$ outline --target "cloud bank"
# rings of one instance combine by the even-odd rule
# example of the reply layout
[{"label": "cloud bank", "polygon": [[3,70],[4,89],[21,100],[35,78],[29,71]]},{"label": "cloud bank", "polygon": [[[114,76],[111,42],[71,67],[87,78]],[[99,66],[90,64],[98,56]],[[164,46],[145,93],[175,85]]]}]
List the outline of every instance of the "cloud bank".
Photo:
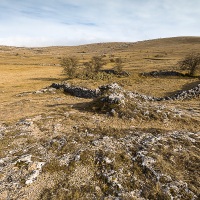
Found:
[{"label": "cloud bank", "polygon": [[200,11],[200,0],[194,0],[191,1],[185,0],[108,0],[50,0],[0,0],[0,45],[23,46],[46,46],[69,45],[78,45],[88,43],[121,41],[130,42],[158,38],[180,36],[198,36],[200,32]]}]

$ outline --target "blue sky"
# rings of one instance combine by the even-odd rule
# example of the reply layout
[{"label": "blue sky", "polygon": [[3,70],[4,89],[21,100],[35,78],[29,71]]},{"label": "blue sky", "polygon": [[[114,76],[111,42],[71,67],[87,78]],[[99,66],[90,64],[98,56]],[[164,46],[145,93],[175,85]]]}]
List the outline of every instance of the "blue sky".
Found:
[{"label": "blue sky", "polygon": [[167,37],[184,36],[200,36],[200,0],[0,0],[0,45],[24,46],[28,47],[39,46],[76,45],[90,43],[119,41],[132,42],[151,39]]}]

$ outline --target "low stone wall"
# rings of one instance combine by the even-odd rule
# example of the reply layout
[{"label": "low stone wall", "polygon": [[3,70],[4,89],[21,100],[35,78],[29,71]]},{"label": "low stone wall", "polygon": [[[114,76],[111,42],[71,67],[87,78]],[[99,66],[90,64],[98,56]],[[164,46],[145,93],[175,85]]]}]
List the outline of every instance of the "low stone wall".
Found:
[{"label": "low stone wall", "polygon": [[49,87],[52,87],[58,89],[63,89],[64,91],[65,92],[77,97],[84,98],[96,98],[100,96],[107,90],[123,90],[123,93],[127,93],[131,98],[139,98],[148,101],[159,101],[176,100],[180,100],[196,98],[200,96],[200,84],[199,84],[195,87],[189,90],[182,91],[177,93],[177,94],[171,96],[161,97],[153,97],[141,94],[128,91],[125,91],[116,83],[111,84],[107,85],[100,86],[99,88],[95,89],[94,90],[81,87],[73,86],[67,83],[57,84],[59,83],[54,83]]},{"label": "low stone wall", "polygon": [[95,98],[99,96],[100,94],[100,90],[98,88],[94,90],[86,88],[81,87],[73,86],[67,83],[60,84],[54,83],[49,87],[52,87],[58,89],[63,89],[64,91],[65,92],[71,94],[73,96],[79,97],[82,98]]},{"label": "low stone wall", "polygon": [[181,91],[175,94],[170,96],[160,97],[154,97],[141,94],[137,93],[133,93],[133,94],[136,98],[140,98],[144,100],[153,101],[159,101],[176,100],[180,100],[191,99],[196,98],[200,96],[200,84],[197,85],[197,86],[189,90],[187,90]]},{"label": "low stone wall", "polygon": [[179,72],[173,71],[153,71],[151,72],[145,72],[140,74],[140,75],[145,76],[159,77],[160,76],[183,76],[185,75]]},{"label": "low stone wall", "polygon": [[197,86],[189,90],[182,91],[172,96],[168,96],[168,97],[161,98],[161,100],[180,100],[189,99],[196,98],[200,96],[200,84],[197,85]]}]

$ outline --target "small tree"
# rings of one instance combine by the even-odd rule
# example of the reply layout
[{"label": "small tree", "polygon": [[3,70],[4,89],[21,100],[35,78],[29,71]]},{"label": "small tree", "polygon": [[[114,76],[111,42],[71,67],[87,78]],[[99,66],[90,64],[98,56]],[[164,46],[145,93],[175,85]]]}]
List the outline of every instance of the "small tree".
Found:
[{"label": "small tree", "polygon": [[184,59],[178,62],[178,66],[179,65],[181,69],[185,70],[189,70],[189,74],[190,76],[194,76],[196,72],[196,71],[200,66],[200,54],[198,53],[192,53],[188,55],[187,55]]},{"label": "small tree", "polygon": [[116,58],[115,61],[115,67],[114,68],[118,73],[122,72],[122,64],[123,62],[121,58]]},{"label": "small tree", "polygon": [[85,74],[83,74],[87,77],[91,77],[94,73],[94,69],[92,65],[92,64],[91,60],[90,62],[85,62],[84,64],[85,70]]},{"label": "small tree", "polygon": [[102,68],[104,64],[105,66],[105,63],[102,58],[102,56],[93,56],[91,60],[91,63],[95,72],[99,72]]},{"label": "small tree", "polygon": [[85,62],[84,65],[86,69],[87,70],[85,71],[90,73],[94,71],[91,60],[90,62]]},{"label": "small tree", "polygon": [[78,63],[78,59],[75,57],[64,57],[63,59],[62,57],[61,64],[61,65],[64,69],[64,73],[65,73],[70,77],[72,78],[75,77],[77,69]]}]

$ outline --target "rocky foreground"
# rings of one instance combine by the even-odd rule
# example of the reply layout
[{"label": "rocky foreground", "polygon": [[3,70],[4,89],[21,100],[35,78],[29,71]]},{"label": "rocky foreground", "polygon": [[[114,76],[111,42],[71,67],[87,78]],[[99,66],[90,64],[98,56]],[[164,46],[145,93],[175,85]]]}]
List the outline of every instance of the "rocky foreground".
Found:
[{"label": "rocky foreground", "polygon": [[[0,138],[1,142],[0,153],[0,199],[72,199],[163,199],[176,200],[181,199],[190,200],[199,198],[200,184],[199,168],[200,160],[200,131],[174,130],[169,131],[155,128],[136,128],[132,126],[114,128],[106,122],[113,116],[113,124],[116,117],[123,118],[127,120],[135,120],[139,123],[142,120],[161,120],[164,124],[171,120],[181,120],[184,111],[175,110],[161,105],[142,95],[125,91],[119,85],[114,84],[101,87],[97,90],[90,92],[83,92],[84,98],[88,98],[87,94],[92,94],[93,100],[88,104],[88,108],[95,110],[88,115],[74,110],[62,110],[58,113],[49,113],[19,120],[18,122],[10,124],[0,123]],[[51,87],[34,93],[56,92]],[[195,93],[195,98],[198,98],[199,93]],[[54,84],[54,88],[62,88]],[[185,92],[190,95],[195,92]],[[198,91],[199,86],[194,91]],[[87,89],[78,89],[82,91]]]}]

